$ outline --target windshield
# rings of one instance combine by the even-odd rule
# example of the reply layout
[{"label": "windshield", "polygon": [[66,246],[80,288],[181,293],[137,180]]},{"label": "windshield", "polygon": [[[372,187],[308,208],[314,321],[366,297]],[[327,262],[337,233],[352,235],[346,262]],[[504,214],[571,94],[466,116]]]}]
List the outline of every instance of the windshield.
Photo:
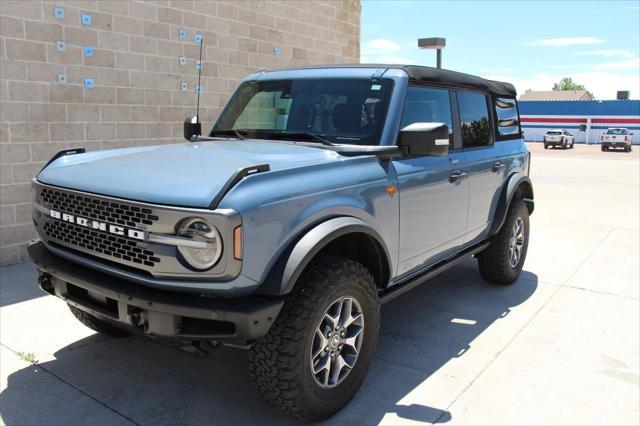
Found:
[{"label": "windshield", "polygon": [[627,130],[625,129],[608,129],[607,132],[608,135],[627,135]]},{"label": "windshield", "polygon": [[560,131],[548,131],[547,134],[550,135],[562,135],[562,132]]},{"label": "windshield", "polygon": [[232,129],[245,131],[258,137],[262,134],[277,132],[318,135],[332,143],[342,144],[379,145],[380,137],[383,129],[393,84],[392,80],[386,79],[374,82],[369,79],[289,79],[285,80],[256,81],[243,83],[230,100],[217,122],[212,132]]}]

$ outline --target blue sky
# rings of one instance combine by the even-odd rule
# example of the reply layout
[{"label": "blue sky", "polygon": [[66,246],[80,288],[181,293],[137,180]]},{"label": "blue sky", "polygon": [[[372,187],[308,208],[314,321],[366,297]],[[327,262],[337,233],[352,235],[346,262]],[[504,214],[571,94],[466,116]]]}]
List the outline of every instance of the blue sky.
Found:
[{"label": "blue sky", "polygon": [[529,88],[536,90],[551,90],[553,83],[564,77],[570,77],[584,85],[600,99],[615,98],[615,90],[631,90],[633,99],[640,97],[640,1],[615,1],[597,2],[575,1],[515,1],[505,2],[473,1],[397,1],[363,0],[361,22],[361,62],[409,63],[435,66],[435,51],[417,49],[417,39],[423,37],[446,37],[447,45],[443,52],[443,67],[495,79],[513,82],[520,93]]}]

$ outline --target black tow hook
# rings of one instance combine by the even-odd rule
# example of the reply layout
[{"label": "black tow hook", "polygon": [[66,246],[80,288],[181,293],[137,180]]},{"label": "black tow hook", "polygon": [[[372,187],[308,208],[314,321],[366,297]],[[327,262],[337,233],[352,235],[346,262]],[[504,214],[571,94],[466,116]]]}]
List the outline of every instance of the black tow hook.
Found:
[{"label": "black tow hook", "polygon": [[52,295],[56,295],[55,294],[53,283],[51,274],[46,273],[42,273],[38,278],[38,283],[41,289],[48,293]]}]

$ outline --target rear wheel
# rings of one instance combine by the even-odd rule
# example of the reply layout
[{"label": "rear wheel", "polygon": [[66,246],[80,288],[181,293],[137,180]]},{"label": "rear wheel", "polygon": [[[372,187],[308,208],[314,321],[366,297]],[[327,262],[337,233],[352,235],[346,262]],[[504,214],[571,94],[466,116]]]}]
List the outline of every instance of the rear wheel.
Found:
[{"label": "rear wheel", "polygon": [[318,421],[332,416],[349,402],[362,384],[372,359],[377,339],[379,323],[379,305],[376,285],[370,272],[359,263],[340,257],[328,256],[320,259],[308,267],[292,292],[268,334],[256,342],[250,353],[250,375],[264,399],[273,405],[295,416],[308,421]]},{"label": "rear wheel", "polygon": [[132,334],[123,329],[118,327],[107,321],[98,318],[88,313],[70,305],[68,305],[70,310],[77,320],[87,327],[97,332],[113,337],[126,337]]},{"label": "rear wheel", "polygon": [[512,284],[517,279],[521,272],[526,258],[529,236],[529,210],[522,199],[513,201],[503,225],[499,232],[493,236],[489,247],[477,256],[481,276],[488,282],[504,285]]},{"label": "rear wheel", "polygon": [[607,147],[605,145],[601,145],[601,151],[605,152],[606,150],[607,152]]}]

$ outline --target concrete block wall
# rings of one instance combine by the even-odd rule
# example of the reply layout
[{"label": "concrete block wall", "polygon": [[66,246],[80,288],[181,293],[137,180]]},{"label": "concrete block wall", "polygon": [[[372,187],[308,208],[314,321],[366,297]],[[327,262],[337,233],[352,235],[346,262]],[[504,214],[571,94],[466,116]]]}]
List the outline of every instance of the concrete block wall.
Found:
[{"label": "concrete block wall", "polygon": [[[201,114],[205,127],[210,126],[241,77],[256,70],[310,64],[359,61],[360,5],[359,0],[319,1],[290,0],[286,1],[247,0],[219,1],[185,0],[146,1],[108,0],[68,1],[0,1],[0,264],[14,263],[26,258],[24,243],[35,236],[31,222],[30,181],[53,154],[64,148],[82,146],[90,150],[180,141],[184,117],[194,114],[196,74],[195,62],[200,48],[193,38],[196,33],[204,37]],[[96,88],[84,88],[84,78],[92,78]],[[82,15],[91,15],[91,25],[82,25]],[[64,18],[53,15],[56,7],[64,8]],[[58,84],[58,74],[66,74],[68,83]],[[93,47],[93,56],[83,54],[84,46]],[[66,42],[64,51],[57,50],[56,41]],[[180,65],[179,56],[187,58],[186,65]],[[188,91],[181,91],[181,82],[186,82]],[[186,38],[181,38],[180,30],[186,31]]]}]

